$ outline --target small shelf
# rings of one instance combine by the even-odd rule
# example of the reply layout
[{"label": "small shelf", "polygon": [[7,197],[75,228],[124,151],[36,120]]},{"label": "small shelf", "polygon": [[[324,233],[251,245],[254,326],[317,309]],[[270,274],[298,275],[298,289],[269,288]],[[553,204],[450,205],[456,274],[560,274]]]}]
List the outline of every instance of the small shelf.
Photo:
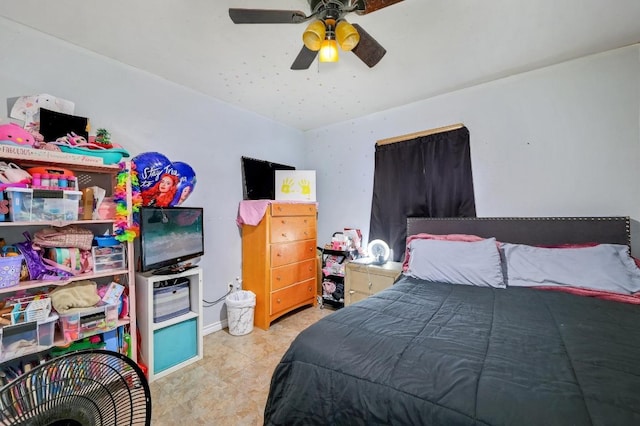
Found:
[{"label": "small shelf", "polygon": [[57,151],[37,150],[29,148],[15,148],[7,146],[0,146],[0,157],[18,162],[23,167],[46,166],[58,166],[71,169],[75,171],[115,174],[120,170],[119,164],[105,164],[97,157],[88,158],[87,156],[61,152]]},{"label": "small shelf", "polygon": [[190,312],[158,323],[153,323],[152,329],[155,331],[186,321],[193,318],[198,318],[199,314],[195,312],[191,311]]},{"label": "small shelf", "polygon": [[[340,260],[336,261],[343,268],[346,261],[353,259],[358,255],[358,250],[336,250],[317,247],[322,250],[322,270],[323,268],[322,277],[323,281],[329,281],[337,285],[341,285],[344,293],[344,281],[345,279],[344,274],[325,274],[324,268],[329,257],[333,256]],[[337,300],[331,295],[324,294],[324,288],[323,293],[319,300],[321,303],[320,307],[322,308],[327,305],[337,309],[344,307],[344,296]]]},{"label": "small shelf", "polygon": [[112,224],[116,221],[112,219],[106,219],[104,220],[87,220],[65,221],[59,221],[61,220],[54,221],[16,222],[10,221],[0,222],[0,227],[20,227],[22,228],[29,227],[48,226],[61,227],[69,225],[79,225],[86,224],[84,225],[97,224]]},{"label": "small shelf", "polygon": [[337,282],[342,282],[344,279],[344,275],[336,275],[332,274],[326,275],[323,274],[323,278],[329,280]]},{"label": "small shelf", "polygon": [[[118,327],[125,326],[130,324],[130,320],[127,316],[123,318],[118,319],[116,327],[111,328],[106,330],[101,330],[93,335],[97,335],[110,332],[117,329]],[[67,347],[74,342],[66,342],[63,336],[59,335],[59,333],[56,333],[56,337],[52,346],[48,347],[48,349],[55,347]],[[81,340],[90,336],[84,336]]]},{"label": "small shelf", "polygon": [[17,285],[16,286],[0,288],[0,294],[3,294],[17,292],[24,290],[43,287],[58,286],[63,286],[73,282],[82,280],[128,274],[130,270],[126,269],[121,269],[117,270],[112,270],[95,273],[81,274],[62,280],[46,280],[24,281]]},{"label": "small shelf", "polygon": [[338,250],[328,249],[324,248],[324,249],[321,248],[323,256],[324,255],[332,255],[336,256],[353,257],[357,256],[358,252],[357,250]]}]

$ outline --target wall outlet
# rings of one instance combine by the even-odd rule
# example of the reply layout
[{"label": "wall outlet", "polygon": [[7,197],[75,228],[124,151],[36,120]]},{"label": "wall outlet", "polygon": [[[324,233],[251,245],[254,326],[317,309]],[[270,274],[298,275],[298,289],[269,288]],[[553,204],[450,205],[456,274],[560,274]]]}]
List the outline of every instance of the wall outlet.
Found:
[{"label": "wall outlet", "polygon": [[236,277],[234,286],[236,291],[238,291],[242,289],[242,279],[241,281],[240,277]]}]

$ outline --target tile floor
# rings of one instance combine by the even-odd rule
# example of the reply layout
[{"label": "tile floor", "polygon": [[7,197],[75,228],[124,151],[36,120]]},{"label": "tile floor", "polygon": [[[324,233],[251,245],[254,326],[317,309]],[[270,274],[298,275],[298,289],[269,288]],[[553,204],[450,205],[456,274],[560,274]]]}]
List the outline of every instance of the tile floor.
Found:
[{"label": "tile floor", "polygon": [[204,336],[204,356],[202,360],[151,383],[152,409],[152,426],[177,425],[211,425],[222,426],[261,425],[272,372],[289,345],[299,332],[334,311],[330,308],[308,307],[292,312],[273,323],[268,331],[254,328],[252,332],[244,336],[231,336],[226,329]]}]

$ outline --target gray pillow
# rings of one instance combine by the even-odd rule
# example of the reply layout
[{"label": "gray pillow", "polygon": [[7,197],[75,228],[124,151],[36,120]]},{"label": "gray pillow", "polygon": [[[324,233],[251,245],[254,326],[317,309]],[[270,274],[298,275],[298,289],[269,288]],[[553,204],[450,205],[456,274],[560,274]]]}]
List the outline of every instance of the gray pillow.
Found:
[{"label": "gray pillow", "polygon": [[503,243],[501,246],[506,268],[507,285],[524,287],[543,286],[569,286],[627,294],[634,293],[640,291],[640,271],[628,253],[628,249],[625,245],[609,244],[601,244],[593,247],[571,248],[543,248],[518,244]]},{"label": "gray pillow", "polygon": [[489,238],[475,242],[467,242],[426,239],[416,239],[409,243],[410,254],[408,268],[404,274],[430,281],[486,287],[506,288],[501,267],[501,261],[495,238]]}]

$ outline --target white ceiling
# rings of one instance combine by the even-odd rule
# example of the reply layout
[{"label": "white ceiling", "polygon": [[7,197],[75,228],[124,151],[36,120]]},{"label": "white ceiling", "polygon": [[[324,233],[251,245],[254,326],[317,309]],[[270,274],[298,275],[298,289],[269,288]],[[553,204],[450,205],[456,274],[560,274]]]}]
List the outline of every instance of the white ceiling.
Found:
[{"label": "white ceiling", "polygon": [[291,71],[290,66],[302,46],[301,36],[307,24],[270,24],[234,25],[228,17],[228,7],[309,10],[308,0],[2,0],[0,15],[90,50],[162,77],[202,93],[302,130],[312,129],[373,113],[528,70],[619,47],[640,42],[640,0],[407,0],[364,16],[349,14],[347,19],[360,25],[387,49],[387,54],[377,66],[370,69],[350,52],[341,52],[340,61],[334,64],[314,64],[306,71]]}]

